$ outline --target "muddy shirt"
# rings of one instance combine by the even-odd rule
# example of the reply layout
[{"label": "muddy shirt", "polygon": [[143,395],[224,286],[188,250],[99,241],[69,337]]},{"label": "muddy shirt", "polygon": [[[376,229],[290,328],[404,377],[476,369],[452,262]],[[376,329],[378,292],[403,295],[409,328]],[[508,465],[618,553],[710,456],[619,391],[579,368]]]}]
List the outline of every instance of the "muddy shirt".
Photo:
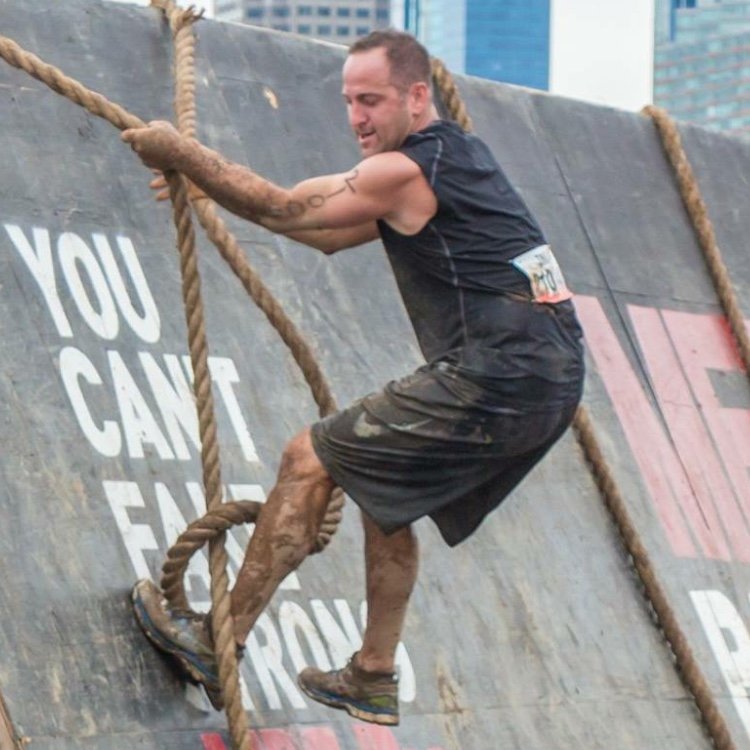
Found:
[{"label": "muddy shirt", "polygon": [[437,197],[437,214],[416,235],[403,235],[380,219],[378,225],[393,271],[423,354],[429,363],[443,364],[447,373],[456,372],[482,386],[488,409],[548,410],[558,408],[579,399],[583,375],[581,332],[570,300],[549,304],[535,301],[530,277],[518,262],[527,252],[546,244],[541,229],[484,143],[452,122],[438,121],[407,137],[400,151],[417,163]]}]

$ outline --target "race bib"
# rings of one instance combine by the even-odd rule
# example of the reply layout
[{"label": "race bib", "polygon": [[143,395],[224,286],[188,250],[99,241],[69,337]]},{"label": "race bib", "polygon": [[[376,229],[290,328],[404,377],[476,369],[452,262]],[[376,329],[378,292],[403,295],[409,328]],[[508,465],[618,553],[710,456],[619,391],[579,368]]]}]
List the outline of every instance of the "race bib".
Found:
[{"label": "race bib", "polygon": [[574,296],[567,287],[561,270],[549,245],[542,245],[526,252],[512,259],[511,263],[529,279],[533,298],[536,303],[555,303],[570,299]]}]

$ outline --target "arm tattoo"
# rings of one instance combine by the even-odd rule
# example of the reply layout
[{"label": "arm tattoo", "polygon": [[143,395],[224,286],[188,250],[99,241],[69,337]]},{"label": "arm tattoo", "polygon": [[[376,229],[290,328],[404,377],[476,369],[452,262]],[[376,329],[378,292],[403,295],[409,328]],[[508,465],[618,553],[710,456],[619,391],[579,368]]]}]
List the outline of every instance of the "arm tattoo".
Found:
[{"label": "arm tattoo", "polygon": [[340,194],[340,193],[345,192],[348,188],[352,193],[356,193],[353,183],[360,173],[356,167],[349,176],[344,178],[345,185],[338,190],[325,197],[330,198]]},{"label": "arm tattoo", "polygon": [[271,204],[269,207],[269,214],[276,217],[286,217],[297,218],[306,212],[308,208],[320,208],[331,198],[344,192],[348,189],[352,193],[357,193],[353,183],[359,175],[359,171],[355,168],[352,172],[344,178],[344,186],[337,190],[327,195],[319,194],[314,194],[306,198],[305,202],[295,201],[288,201],[284,207]]}]

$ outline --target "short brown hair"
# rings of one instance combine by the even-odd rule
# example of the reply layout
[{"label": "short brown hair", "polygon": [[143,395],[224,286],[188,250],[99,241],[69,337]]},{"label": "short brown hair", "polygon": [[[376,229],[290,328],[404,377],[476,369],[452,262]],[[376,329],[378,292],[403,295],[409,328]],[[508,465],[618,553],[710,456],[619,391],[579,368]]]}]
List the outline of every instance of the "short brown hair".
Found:
[{"label": "short brown hair", "polygon": [[384,48],[390,67],[391,82],[398,88],[402,90],[408,89],[410,85],[416,82],[424,82],[431,85],[431,64],[429,55],[425,47],[410,34],[393,29],[387,29],[374,31],[354,42],[349,49],[349,55],[378,48]]}]

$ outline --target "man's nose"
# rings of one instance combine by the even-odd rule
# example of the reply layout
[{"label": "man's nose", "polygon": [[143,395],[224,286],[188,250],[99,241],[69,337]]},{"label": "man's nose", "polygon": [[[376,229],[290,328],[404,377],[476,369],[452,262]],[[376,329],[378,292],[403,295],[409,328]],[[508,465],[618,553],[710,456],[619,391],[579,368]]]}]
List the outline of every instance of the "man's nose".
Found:
[{"label": "man's nose", "polygon": [[366,119],[366,114],[363,107],[355,103],[349,106],[349,117],[350,123],[355,129],[365,123]]}]

